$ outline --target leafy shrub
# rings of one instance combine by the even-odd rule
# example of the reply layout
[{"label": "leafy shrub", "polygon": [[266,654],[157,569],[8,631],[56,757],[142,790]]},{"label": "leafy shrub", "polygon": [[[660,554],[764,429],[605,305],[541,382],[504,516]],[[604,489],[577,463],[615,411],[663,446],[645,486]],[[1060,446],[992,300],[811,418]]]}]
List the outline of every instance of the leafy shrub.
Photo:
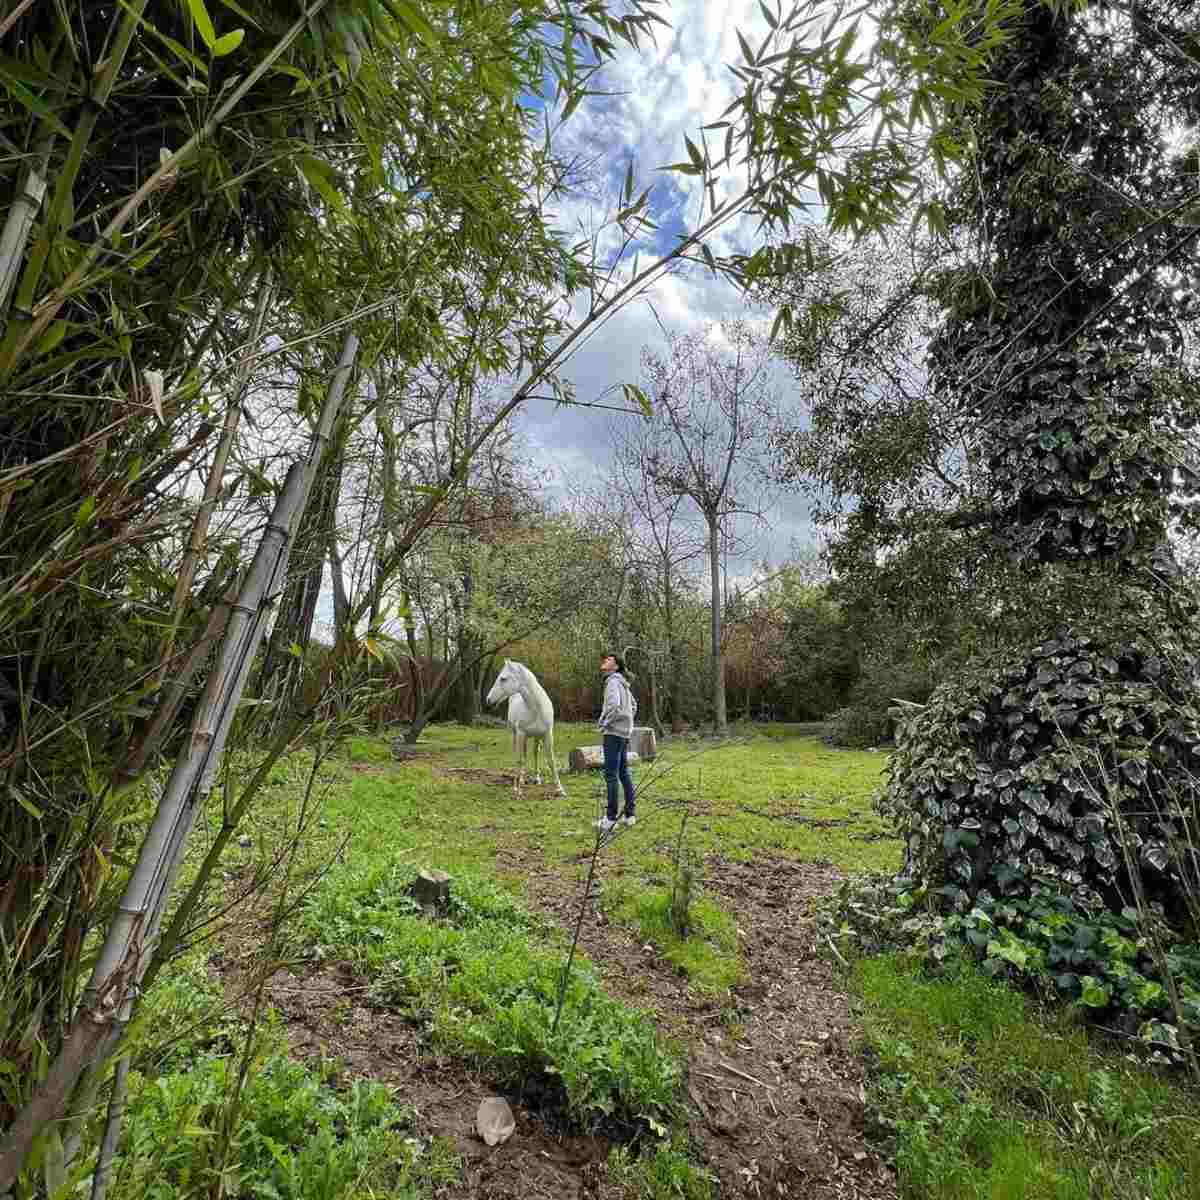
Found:
[{"label": "leafy shrub", "polygon": [[1055,637],[987,659],[933,693],[927,707],[903,725],[881,811],[895,819],[907,844],[906,873],[958,901],[1027,893],[1035,877],[1051,877],[1085,904],[1098,893],[1115,912],[1132,890],[1125,854],[1135,862],[1149,897],[1163,900],[1174,917],[1197,892],[1197,800],[1200,796],[1200,716],[1195,683],[1196,661],[1169,627],[1135,605],[1120,628],[1061,627]]},{"label": "leafy shrub", "polygon": [[980,963],[986,973],[1033,987],[1044,995],[1077,1002],[1096,1022],[1138,1037],[1162,1055],[1174,1059],[1180,1049],[1180,1031],[1156,955],[1151,952],[1151,936],[1166,944],[1165,965],[1178,988],[1185,1035],[1200,1039],[1200,946],[1176,939],[1164,925],[1152,931],[1139,924],[1135,910],[1113,913],[1101,906],[1081,908],[1072,897],[1037,887],[1029,898],[995,899],[981,895],[970,908],[945,913],[930,905],[928,891],[877,877],[844,885],[829,916],[838,937],[872,955],[891,950],[918,951],[928,965],[940,967],[962,956]]}]

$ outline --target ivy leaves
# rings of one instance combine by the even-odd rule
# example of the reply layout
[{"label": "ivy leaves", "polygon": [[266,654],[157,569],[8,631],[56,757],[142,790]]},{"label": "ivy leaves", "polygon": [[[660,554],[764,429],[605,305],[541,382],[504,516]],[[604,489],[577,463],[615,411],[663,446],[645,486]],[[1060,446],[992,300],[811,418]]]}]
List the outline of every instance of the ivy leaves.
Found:
[{"label": "ivy leaves", "polygon": [[901,730],[882,809],[896,817],[908,848],[908,873],[932,885],[944,885],[967,897],[1021,895],[1035,877],[1051,877],[1077,896],[1112,895],[1124,879],[1128,855],[1132,855],[1152,891],[1172,903],[1173,890],[1180,885],[1181,849],[1194,835],[1195,805],[1200,796],[1200,712],[1190,682],[1196,658],[1177,644],[1170,653],[1136,628],[1115,645],[1103,633],[1064,628],[1054,638],[976,665],[961,683],[944,685]]}]

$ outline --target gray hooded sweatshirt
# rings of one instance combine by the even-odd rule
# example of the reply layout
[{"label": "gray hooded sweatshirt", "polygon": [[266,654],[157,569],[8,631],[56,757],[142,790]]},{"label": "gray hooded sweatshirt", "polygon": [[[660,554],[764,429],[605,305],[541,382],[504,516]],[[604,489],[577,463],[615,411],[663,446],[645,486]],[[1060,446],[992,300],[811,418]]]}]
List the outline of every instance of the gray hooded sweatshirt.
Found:
[{"label": "gray hooded sweatshirt", "polygon": [[603,707],[598,723],[598,728],[602,734],[619,736],[628,739],[631,735],[637,708],[637,702],[624,676],[619,672],[614,672],[608,676],[605,686]]}]

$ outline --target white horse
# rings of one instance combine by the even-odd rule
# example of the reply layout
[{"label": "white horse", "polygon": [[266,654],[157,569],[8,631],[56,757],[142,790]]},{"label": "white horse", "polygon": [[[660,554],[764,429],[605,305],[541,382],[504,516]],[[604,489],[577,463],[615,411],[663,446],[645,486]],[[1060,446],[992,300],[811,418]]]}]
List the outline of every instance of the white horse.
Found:
[{"label": "white horse", "polygon": [[513,750],[518,757],[519,769],[514,790],[520,793],[525,781],[527,742],[532,739],[534,745],[534,783],[542,783],[539,765],[539,755],[544,740],[558,795],[567,795],[560,780],[553,744],[554,708],[551,700],[530,669],[521,663],[506,659],[502,668],[487,696],[486,703],[490,706],[508,698],[507,722],[513,733]]}]

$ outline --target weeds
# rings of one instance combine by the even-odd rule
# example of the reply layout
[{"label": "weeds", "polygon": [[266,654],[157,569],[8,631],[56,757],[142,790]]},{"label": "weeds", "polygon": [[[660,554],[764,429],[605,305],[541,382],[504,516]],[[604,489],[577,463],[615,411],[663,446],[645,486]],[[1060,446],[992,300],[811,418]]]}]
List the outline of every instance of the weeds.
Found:
[{"label": "weeds", "polygon": [[670,963],[703,992],[724,993],[743,979],[743,969],[738,955],[736,927],[732,917],[706,897],[694,895],[689,906],[689,936],[680,939],[676,929],[674,909],[677,893],[661,889],[639,889],[627,882],[606,888],[603,901],[606,911],[612,920],[637,930],[639,938],[656,946]]},{"label": "weeds", "polygon": [[629,1200],[712,1200],[715,1194],[714,1179],[711,1173],[694,1165],[689,1159],[684,1139],[677,1137],[635,1157],[627,1147],[616,1146],[609,1155],[608,1166],[610,1177]]},{"label": "weeds", "polygon": [[[431,1194],[433,1187],[457,1179],[461,1162],[449,1142],[416,1137],[412,1112],[397,1105],[384,1084],[356,1080],[345,1093],[335,1092],[329,1071],[313,1071],[282,1056],[281,1047],[259,1052],[247,1081],[238,1121],[232,1130],[222,1130],[237,1067],[229,1058],[203,1056],[185,1072],[133,1081],[125,1142],[115,1164],[114,1197],[185,1200],[216,1195],[276,1197],[280,1200],[337,1200],[369,1194],[412,1200]],[[225,1132],[230,1140],[229,1153],[214,1160],[213,1150]]]}]

